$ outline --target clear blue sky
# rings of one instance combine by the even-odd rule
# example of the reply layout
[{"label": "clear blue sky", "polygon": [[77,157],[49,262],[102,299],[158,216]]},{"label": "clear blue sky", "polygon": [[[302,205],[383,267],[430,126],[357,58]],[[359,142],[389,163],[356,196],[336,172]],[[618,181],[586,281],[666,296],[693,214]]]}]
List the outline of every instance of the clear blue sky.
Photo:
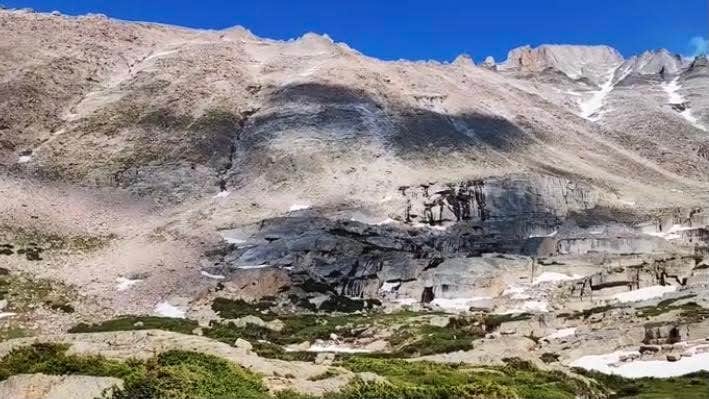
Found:
[{"label": "clear blue sky", "polygon": [[519,45],[548,43],[607,44],[614,46],[626,56],[650,49],[663,47],[682,54],[692,54],[690,40],[697,36],[707,39],[709,27],[708,0],[428,0],[397,1],[393,0],[236,0],[232,1],[204,0],[193,1],[133,0],[0,0],[8,7],[30,7],[40,11],[58,10],[66,14],[102,13],[115,18],[159,22],[200,28],[217,29],[238,25],[243,25],[259,36],[280,39],[295,38],[309,31],[329,34],[334,40],[344,42],[368,55],[384,59],[423,59],[452,60],[457,54],[468,53],[478,61],[488,54],[503,60],[508,50]]}]

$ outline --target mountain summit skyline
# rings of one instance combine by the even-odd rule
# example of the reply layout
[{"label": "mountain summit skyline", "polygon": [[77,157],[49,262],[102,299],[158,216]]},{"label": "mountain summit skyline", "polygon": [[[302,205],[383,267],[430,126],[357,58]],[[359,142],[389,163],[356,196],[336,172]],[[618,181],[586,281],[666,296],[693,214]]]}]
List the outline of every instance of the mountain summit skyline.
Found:
[{"label": "mountain summit skyline", "polygon": [[512,47],[501,60],[456,56],[453,62],[388,60],[364,54],[355,44],[309,32],[287,41],[261,36],[243,27],[213,30],[123,21],[96,14],[76,16],[22,9],[1,9],[0,20],[0,398],[153,399],[183,398],[314,399],[518,399],[705,398],[709,389],[709,58],[683,57],[667,49],[642,50],[628,55],[609,45],[548,44]]},{"label": "mountain summit skyline", "polygon": [[461,2],[445,0],[433,4],[425,1],[389,2],[384,4],[368,0],[354,4],[313,1],[297,3],[275,0],[237,5],[217,0],[199,2],[175,1],[168,8],[159,2],[148,4],[133,0],[121,2],[90,1],[70,2],[58,0],[11,0],[4,2],[7,7],[19,8],[28,7],[45,12],[57,11],[71,15],[98,13],[125,20],[155,22],[205,29],[223,29],[238,25],[247,27],[259,36],[285,40],[299,37],[308,32],[327,34],[336,41],[347,43],[367,55],[388,60],[398,59],[452,61],[459,53],[469,54],[479,63],[488,55],[498,60],[504,59],[508,50],[525,45],[537,46],[545,43],[604,44],[617,48],[625,57],[650,49],[666,48],[683,56],[694,56],[704,48],[709,35],[706,16],[709,11],[704,0],[687,0],[678,5],[663,0],[614,2],[607,0],[593,2],[579,1],[545,0],[536,3],[514,0],[507,2]]}]

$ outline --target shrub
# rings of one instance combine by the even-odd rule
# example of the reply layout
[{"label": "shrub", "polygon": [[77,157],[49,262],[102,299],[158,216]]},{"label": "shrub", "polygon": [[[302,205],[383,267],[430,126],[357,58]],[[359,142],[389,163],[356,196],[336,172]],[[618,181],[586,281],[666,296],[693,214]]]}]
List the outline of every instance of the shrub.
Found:
[{"label": "shrub", "polygon": [[190,334],[194,329],[198,327],[198,323],[192,320],[175,318],[150,316],[121,316],[121,317],[95,324],[90,324],[81,323],[68,330],[71,333],[107,332],[112,331],[126,331],[152,329],[157,329],[186,334]]}]

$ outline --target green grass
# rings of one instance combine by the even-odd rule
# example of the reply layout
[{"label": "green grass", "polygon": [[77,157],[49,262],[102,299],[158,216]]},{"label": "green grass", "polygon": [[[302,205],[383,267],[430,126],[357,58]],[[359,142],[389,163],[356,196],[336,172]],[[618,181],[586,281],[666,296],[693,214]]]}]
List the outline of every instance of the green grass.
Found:
[{"label": "green grass", "polygon": [[689,302],[678,305],[674,305],[674,302],[684,299],[688,299],[694,297],[694,295],[688,295],[682,297],[669,299],[661,302],[656,306],[652,307],[644,307],[639,309],[638,316],[642,316],[648,318],[655,317],[671,311],[679,311],[679,321],[690,323],[702,322],[704,320],[709,319],[709,309],[703,307],[694,302]]},{"label": "green grass", "polygon": [[390,342],[394,349],[394,353],[401,357],[411,357],[468,350],[472,349],[474,340],[482,338],[485,334],[484,325],[474,318],[451,318],[448,325],[444,327],[432,326],[427,324],[421,325],[402,325],[391,338]]},{"label": "green grass", "polygon": [[686,305],[681,305],[677,306],[673,304],[676,302],[682,300],[694,298],[696,295],[691,294],[673,298],[671,298],[660,301],[656,306],[649,306],[643,307],[638,309],[639,316],[650,317],[655,317],[671,311],[683,308]]},{"label": "green grass", "polygon": [[450,365],[427,362],[411,362],[399,359],[390,359],[359,357],[351,357],[343,361],[340,365],[355,372],[373,372],[387,379],[387,383],[368,383],[357,381],[333,398],[360,398],[365,399],[394,398],[428,399],[459,398],[523,398],[546,399],[570,399],[585,395],[592,397],[599,395],[602,391],[600,387],[588,384],[581,380],[556,371],[545,371],[537,369],[529,363],[510,358],[506,366],[497,367],[467,368],[462,365]]},{"label": "green grass", "polygon": [[198,322],[191,320],[174,318],[150,316],[123,316],[118,318],[95,324],[89,324],[81,323],[71,328],[68,332],[73,333],[84,333],[99,332],[122,331],[153,329],[157,329],[187,334],[191,334],[194,329],[198,327]]},{"label": "green grass", "polygon": [[576,370],[579,372],[598,381],[601,384],[615,393],[610,397],[617,399],[672,399],[676,398],[687,399],[705,399],[709,398],[709,372],[703,372],[695,373],[683,376],[664,379],[651,378],[627,379],[612,375],[607,375],[600,373],[581,370]]},{"label": "green grass", "polygon": [[274,304],[272,301],[264,300],[256,303],[252,303],[239,299],[234,300],[225,298],[217,297],[212,304],[212,309],[221,317],[227,319],[234,319],[250,315],[254,315],[262,318],[273,318],[273,316],[268,316],[270,309]]},{"label": "green grass", "polygon": [[308,380],[313,381],[318,381],[332,378],[337,376],[341,374],[339,370],[337,369],[332,368],[318,375],[308,378]]},{"label": "green grass", "polygon": [[[349,315],[316,314],[282,315],[268,314],[266,318],[271,320],[277,318],[285,324],[283,330],[275,331],[265,327],[250,325],[239,327],[232,322],[212,322],[210,326],[202,329],[204,336],[232,345],[239,338],[249,341],[254,346],[254,351],[264,357],[286,360],[313,360],[315,355],[311,353],[301,352],[285,352],[283,346],[300,343],[305,341],[328,340],[333,333],[342,338],[357,338],[367,329],[393,330],[394,334],[385,339],[391,344],[393,354],[399,357],[413,357],[472,349],[474,341],[484,336],[488,329],[499,326],[501,322],[527,319],[530,315],[517,315],[485,316],[494,322],[479,317],[465,318],[451,318],[448,326],[444,327],[431,326],[426,318],[417,313],[404,311],[390,314],[376,313]],[[139,330],[148,329],[158,329],[187,334],[191,334],[198,325],[193,320],[146,316],[123,316],[118,318],[91,325],[82,323],[71,328],[68,332],[77,333]],[[225,301],[215,302],[215,307],[225,314],[235,316],[261,312],[263,308],[243,301]]]},{"label": "green grass", "polygon": [[[709,373],[704,372],[668,379],[645,378],[632,380],[593,372],[581,372],[595,380],[586,381],[565,373],[538,369],[528,362],[517,359],[505,359],[506,365],[476,367],[460,364],[446,364],[360,356],[350,356],[340,360],[337,365],[353,371],[375,373],[385,381],[369,382],[356,379],[339,392],[326,394],[323,399],[413,399],[522,398],[549,399],[598,398],[602,397],[648,399],[673,398],[696,399],[709,397]],[[107,359],[99,356],[73,355],[67,353],[67,346],[56,344],[35,344],[13,350],[0,360],[0,381],[17,374],[83,375],[121,378],[124,382],[124,388],[113,393],[113,399],[219,399],[228,398],[251,399],[312,399],[316,397],[289,392],[269,394],[260,377],[234,363],[212,355],[183,351],[168,351],[144,361],[134,360],[120,361]],[[333,369],[310,379],[316,381],[334,377],[339,373]]]},{"label": "green grass", "polygon": [[528,320],[532,318],[532,314],[526,313],[519,314],[491,314],[485,315],[483,320],[486,332],[491,332],[497,329],[504,323],[517,321]]},{"label": "green grass", "polygon": [[[563,314],[568,319],[587,319],[593,315],[597,314],[604,313],[614,308],[614,306],[610,305],[602,305],[604,306],[599,306],[583,310],[584,311],[577,311],[572,314],[568,315],[569,314]],[[560,313],[559,316],[563,316]]]},{"label": "green grass", "polygon": [[106,359],[99,356],[85,356],[67,355],[67,346],[51,344],[37,344],[14,350],[0,360],[0,381],[12,375],[30,373],[41,373],[53,375],[73,374],[122,378],[124,382],[124,389],[113,393],[112,399],[168,399],[223,398],[266,399],[271,397],[262,383],[260,377],[229,361],[214,356],[193,352],[175,351],[164,352],[146,361],[129,360],[124,362]]}]

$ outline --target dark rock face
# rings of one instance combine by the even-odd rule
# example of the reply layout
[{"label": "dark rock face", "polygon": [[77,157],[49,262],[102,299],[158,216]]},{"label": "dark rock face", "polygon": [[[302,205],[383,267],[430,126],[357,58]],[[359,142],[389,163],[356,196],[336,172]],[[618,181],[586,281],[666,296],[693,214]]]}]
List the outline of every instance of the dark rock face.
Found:
[{"label": "dark rock face", "polygon": [[[541,175],[504,177],[444,184],[425,184],[414,187],[401,187],[401,207],[400,222],[386,225],[372,225],[350,220],[331,220],[310,210],[289,216],[264,220],[254,228],[246,245],[229,249],[212,258],[213,264],[232,272],[264,265],[287,269],[295,286],[311,280],[327,286],[338,295],[369,298],[379,296],[379,290],[384,282],[416,282],[421,291],[414,296],[430,300],[440,292],[449,290],[465,295],[465,287],[472,287],[475,276],[488,276],[503,263],[520,268],[531,267],[531,258],[565,255],[606,254],[646,254],[671,252],[673,246],[655,237],[639,234],[632,228],[622,224],[604,225],[602,234],[588,232],[591,227],[578,227],[592,214],[597,214],[597,197],[591,187],[561,178]],[[588,281],[591,290],[617,286],[638,287],[640,276],[632,277],[623,271],[622,276],[598,275]],[[680,270],[655,277],[656,282],[672,276],[686,276],[685,262],[681,260],[675,268],[669,261],[662,270]],[[485,254],[508,254],[514,257],[498,261]]]},{"label": "dark rock face", "polygon": [[645,336],[643,340],[643,344],[650,345],[655,345],[672,344],[687,340],[689,326],[685,324],[669,323],[651,323],[644,326],[645,330]]}]

